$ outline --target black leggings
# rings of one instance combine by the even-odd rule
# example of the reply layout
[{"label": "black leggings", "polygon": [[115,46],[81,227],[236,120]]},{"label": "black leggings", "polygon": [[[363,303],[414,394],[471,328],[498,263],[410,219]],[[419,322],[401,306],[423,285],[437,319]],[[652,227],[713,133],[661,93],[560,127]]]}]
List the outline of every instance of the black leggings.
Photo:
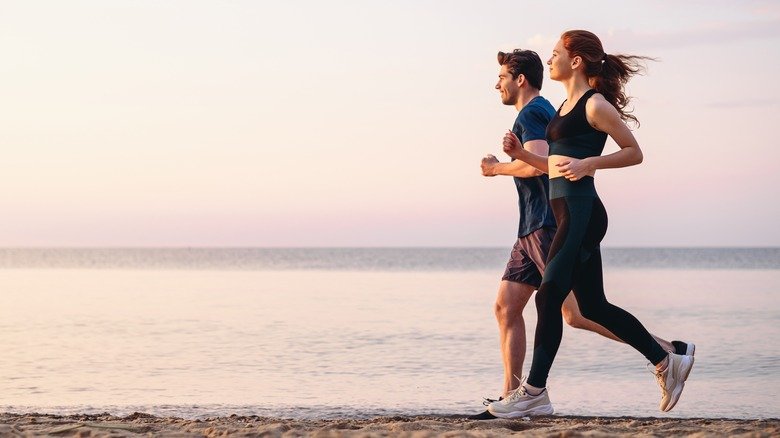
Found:
[{"label": "black leggings", "polygon": [[570,290],[574,292],[581,313],[584,317],[601,325],[643,354],[653,365],[660,362],[668,355],[636,318],[624,310],[609,303],[604,295],[601,257],[599,245],[607,230],[607,214],[598,196],[563,196],[551,200],[551,206],[558,224],[558,228],[552,244],[542,282],[535,297],[538,315],[532,363],[527,383],[536,387],[545,387],[547,378],[562,338],[562,320],[561,307]]}]

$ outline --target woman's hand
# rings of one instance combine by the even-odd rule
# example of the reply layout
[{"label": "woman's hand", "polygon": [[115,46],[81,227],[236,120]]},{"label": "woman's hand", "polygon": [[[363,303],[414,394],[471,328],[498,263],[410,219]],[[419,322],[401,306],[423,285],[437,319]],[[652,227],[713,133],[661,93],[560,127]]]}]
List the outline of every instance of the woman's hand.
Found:
[{"label": "woman's hand", "polygon": [[588,159],[567,158],[567,159],[554,165],[558,168],[560,174],[570,181],[576,181],[586,176],[592,175],[595,171],[595,170]]},{"label": "woman's hand", "polygon": [[503,149],[506,154],[512,158],[519,159],[519,151],[523,150],[523,146],[518,138],[512,131],[508,131],[505,135],[503,139]]}]

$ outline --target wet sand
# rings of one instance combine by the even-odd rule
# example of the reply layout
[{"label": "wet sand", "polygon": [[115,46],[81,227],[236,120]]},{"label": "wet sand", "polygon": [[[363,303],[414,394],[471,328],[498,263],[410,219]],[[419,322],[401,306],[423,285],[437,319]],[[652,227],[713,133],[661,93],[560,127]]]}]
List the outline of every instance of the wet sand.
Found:
[{"label": "wet sand", "polygon": [[619,436],[661,437],[670,436],[685,436],[708,437],[712,436],[769,437],[780,436],[780,419],[761,420],[676,418],[588,417],[558,416],[529,419],[476,421],[457,416],[445,417],[436,416],[384,417],[368,419],[303,420],[246,416],[234,416],[193,420],[136,413],[125,417],[118,417],[107,414],[59,416],[55,415],[2,413],[0,417],[0,436],[117,437],[136,437],[140,435],[167,437],[198,437],[237,436],[289,437],[306,436],[329,437],[343,436],[416,437],[444,436],[451,437],[494,437],[517,435],[538,437]]}]

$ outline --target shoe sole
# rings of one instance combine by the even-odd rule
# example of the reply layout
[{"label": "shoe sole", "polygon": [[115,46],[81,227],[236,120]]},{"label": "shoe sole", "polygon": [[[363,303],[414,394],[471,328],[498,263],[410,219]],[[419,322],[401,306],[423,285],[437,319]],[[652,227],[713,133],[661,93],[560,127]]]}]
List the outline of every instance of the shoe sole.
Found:
[{"label": "shoe sole", "polygon": [[529,416],[536,416],[551,415],[554,413],[554,409],[551,404],[546,406],[540,406],[532,409],[528,411],[516,411],[505,413],[498,413],[488,410],[491,414],[497,417],[506,419],[522,417]]},{"label": "shoe sole", "polygon": [[[675,386],[674,390],[672,392],[672,396],[668,404],[663,410],[665,412],[669,412],[675,406],[679,399],[684,388],[685,381],[686,381],[694,364],[695,358],[692,356],[683,356],[683,360],[681,362],[682,369],[678,370],[682,376],[682,378],[679,384]],[[690,361],[686,361],[686,358],[690,358]]]},{"label": "shoe sole", "polygon": [[497,417],[493,415],[487,410],[485,410],[485,411],[479,414],[473,415],[467,417],[468,420],[482,421],[487,420],[492,420],[497,418]]}]

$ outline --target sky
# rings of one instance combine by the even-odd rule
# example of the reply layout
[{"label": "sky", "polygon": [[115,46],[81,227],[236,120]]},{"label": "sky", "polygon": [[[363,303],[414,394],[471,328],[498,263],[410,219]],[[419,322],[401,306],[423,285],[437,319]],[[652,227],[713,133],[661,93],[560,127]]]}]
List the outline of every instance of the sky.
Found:
[{"label": "sky", "polygon": [[[514,107],[502,105],[494,86],[498,75],[497,50],[534,49],[546,61],[561,32],[585,28],[601,36],[606,52],[654,56],[646,75],[634,78],[627,87],[642,127],[634,131],[646,158],[640,166],[598,172],[597,188],[611,219],[604,246],[780,246],[780,185],[773,167],[780,159],[776,130],[780,97],[780,3],[773,1],[494,1],[168,1],[0,0],[0,212],[0,247],[99,246],[313,246],[512,246],[518,219],[516,191],[510,177],[483,178],[478,163],[489,152],[504,160],[500,141],[516,115]],[[564,87],[546,74],[542,92],[556,107],[565,99]],[[618,150],[610,140],[604,153]]]}]

